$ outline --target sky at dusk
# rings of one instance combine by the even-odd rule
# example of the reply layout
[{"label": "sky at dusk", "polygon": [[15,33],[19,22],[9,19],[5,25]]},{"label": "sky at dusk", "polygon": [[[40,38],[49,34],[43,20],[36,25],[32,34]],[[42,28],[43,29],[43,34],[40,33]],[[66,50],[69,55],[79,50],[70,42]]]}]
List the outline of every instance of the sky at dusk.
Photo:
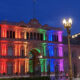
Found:
[{"label": "sky at dusk", "polygon": [[[71,30],[71,34],[79,33],[80,31],[80,0],[36,0],[36,17],[42,25],[47,24],[54,27],[59,27],[63,28],[65,36],[66,34],[66,30],[64,30],[62,23],[63,18],[66,18],[71,17],[73,20],[73,24]],[[0,21],[5,20],[13,22],[16,22],[23,21],[27,23],[29,22],[29,20],[33,18],[33,0],[0,0]]]}]

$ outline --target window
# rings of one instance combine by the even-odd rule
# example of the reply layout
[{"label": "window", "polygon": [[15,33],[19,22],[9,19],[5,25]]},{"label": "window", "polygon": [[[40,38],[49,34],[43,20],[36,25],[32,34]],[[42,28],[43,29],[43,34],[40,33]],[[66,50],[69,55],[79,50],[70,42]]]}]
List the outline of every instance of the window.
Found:
[{"label": "window", "polygon": [[72,58],[76,58],[76,56],[77,56],[75,51],[73,51],[72,54]]},{"label": "window", "polygon": [[56,35],[56,40],[58,43],[58,35]]},{"label": "window", "polygon": [[58,35],[54,35],[54,41],[58,41]]},{"label": "window", "polygon": [[29,33],[27,31],[26,35],[27,41],[29,38]]},{"label": "window", "polygon": [[10,38],[12,38],[12,31],[10,31]]},{"label": "window", "polygon": [[37,33],[37,40],[39,40],[39,33]]},{"label": "window", "polygon": [[21,52],[21,56],[24,57],[25,55],[24,54],[24,50],[22,48]]},{"label": "window", "polygon": [[13,37],[15,40],[15,32],[13,32]]},{"label": "window", "polygon": [[21,38],[24,39],[24,32],[21,32]]},{"label": "window", "polygon": [[7,31],[7,38],[9,38],[9,31]]},{"label": "window", "polygon": [[8,56],[13,56],[13,49],[10,45],[8,48]]},{"label": "window", "polygon": [[52,41],[54,41],[54,35],[52,35]]},{"label": "window", "polygon": [[34,33],[34,40],[36,40],[36,33]]},{"label": "window", "polygon": [[47,57],[49,57],[49,51],[47,47],[46,50]]},{"label": "window", "polygon": [[7,74],[9,75],[13,74],[13,64],[9,62],[7,64]]},{"label": "window", "polygon": [[12,40],[12,38],[15,39],[15,31],[7,31],[7,38],[11,38]]},{"label": "window", "polygon": [[33,35],[31,31],[30,36],[30,40],[33,40]]},{"label": "window", "polygon": [[54,48],[54,51],[55,57],[58,57],[58,48]]},{"label": "window", "polygon": [[43,34],[40,34],[41,42],[43,39]]},{"label": "window", "polygon": [[64,53],[64,57],[66,57],[67,59],[68,55],[68,51],[67,51],[65,52]]}]

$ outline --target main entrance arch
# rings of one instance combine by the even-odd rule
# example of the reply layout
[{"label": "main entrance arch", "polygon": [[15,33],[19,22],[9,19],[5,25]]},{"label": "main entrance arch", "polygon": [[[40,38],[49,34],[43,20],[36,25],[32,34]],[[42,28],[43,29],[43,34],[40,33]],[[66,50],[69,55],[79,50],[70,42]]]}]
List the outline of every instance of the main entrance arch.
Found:
[{"label": "main entrance arch", "polygon": [[39,49],[35,48],[31,50],[30,49],[29,55],[30,59],[29,60],[29,69],[30,73],[33,73],[35,75],[40,75],[41,71],[41,67],[40,63],[39,56],[41,56],[40,51]]}]

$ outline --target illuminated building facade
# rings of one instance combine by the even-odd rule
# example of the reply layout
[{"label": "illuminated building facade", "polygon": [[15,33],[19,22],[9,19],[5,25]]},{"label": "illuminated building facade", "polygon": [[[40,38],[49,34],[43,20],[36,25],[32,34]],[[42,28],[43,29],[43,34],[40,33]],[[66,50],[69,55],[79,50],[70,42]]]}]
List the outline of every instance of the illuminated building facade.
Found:
[{"label": "illuminated building facade", "polygon": [[63,51],[62,36],[62,32],[61,28],[58,28],[50,27],[47,25],[42,26],[36,19],[32,19],[28,24],[23,23],[25,22],[15,23],[9,23],[5,21],[1,22],[0,27],[0,75],[18,75],[26,75],[30,73],[36,73],[40,72],[41,76],[42,74],[46,74],[48,73],[53,74],[57,71],[62,72],[64,72],[63,63]]}]

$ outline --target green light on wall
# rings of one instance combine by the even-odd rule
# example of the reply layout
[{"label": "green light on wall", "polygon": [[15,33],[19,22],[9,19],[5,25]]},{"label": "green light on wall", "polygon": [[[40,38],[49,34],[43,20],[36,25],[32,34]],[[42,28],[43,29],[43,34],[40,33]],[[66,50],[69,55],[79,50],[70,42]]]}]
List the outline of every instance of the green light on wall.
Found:
[{"label": "green light on wall", "polygon": [[43,46],[44,54],[45,57],[46,55],[46,46]]},{"label": "green light on wall", "polygon": [[35,49],[40,53],[40,50],[36,48]]},{"label": "green light on wall", "polygon": [[43,34],[43,40],[46,40],[46,30],[42,29],[38,29],[39,32]]},{"label": "green light on wall", "polygon": [[45,59],[45,72],[47,72],[47,59]]},{"label": "green light on wall", "polygon": [[46,56],[46,43],[42,43],[42,45],[44,56]]},{"label": "green light on wall", "polygon": [[41,68],[41,72],[44,72],[44,68],[43,59],[40,59]]},{"label": "green light on wall", "polygon": [[31,60],[29,60],[29,70],[32,74],[33,70],[33,61]]},{"label": "green light on wall", "polygon": [[46,36],[44,32],[43,35],[43,40],[46,40]]}]

